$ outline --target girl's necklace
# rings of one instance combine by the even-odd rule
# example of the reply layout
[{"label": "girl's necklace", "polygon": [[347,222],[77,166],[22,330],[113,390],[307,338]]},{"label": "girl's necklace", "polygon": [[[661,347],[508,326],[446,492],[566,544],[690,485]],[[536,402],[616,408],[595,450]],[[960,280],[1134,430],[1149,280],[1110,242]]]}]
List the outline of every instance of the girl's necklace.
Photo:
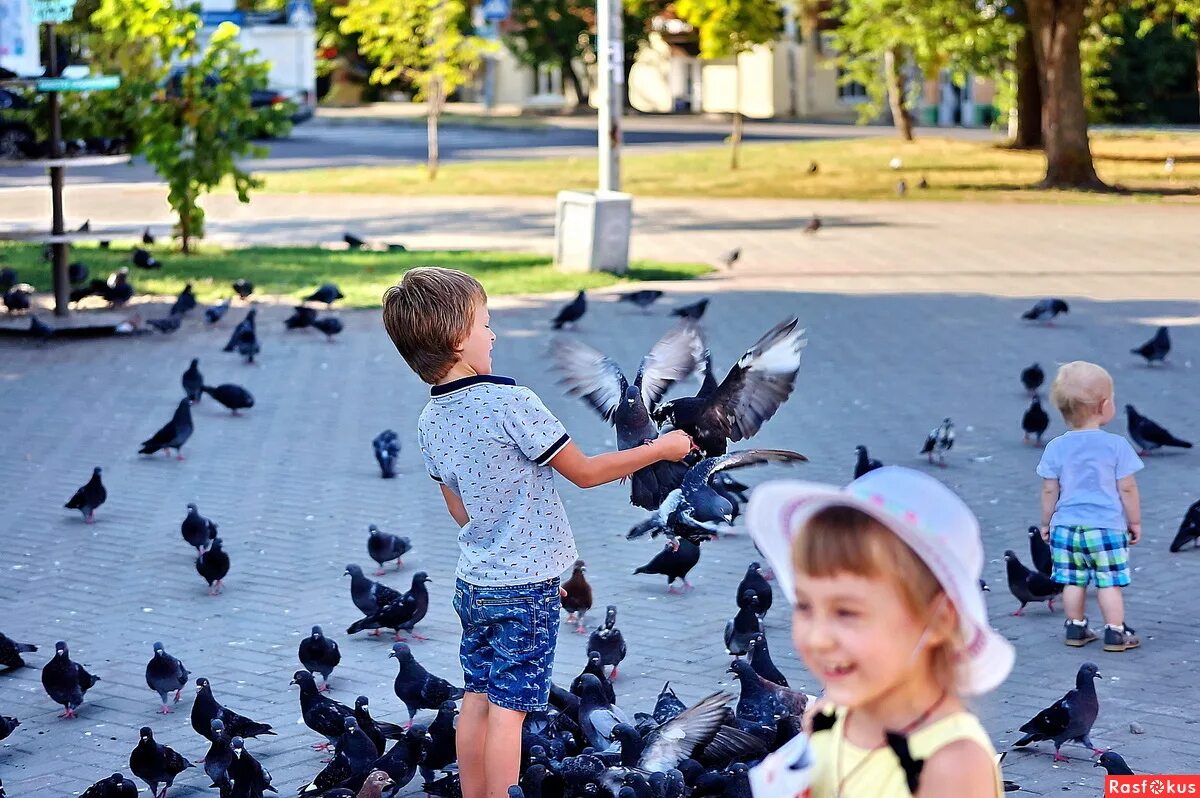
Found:
[{"label": "girl's necklace", "polygon": [[[850,712],[848,709],[842,725],[842,730],[837,742],[835,773],[837,783],[834,792],[834,798],[841,798],[843,788],[846,784],[877,752],[886,747],[886,740],[873,747],[845,776],[841,775],[843,757],[842,750],[845,737],[845,728],[849,721]],[[937,700],[922,713],[916,719],[899,730],[898,734],[907,736],[928,721],[930,717],[941,705],[947,697],[947,692],[943,691]]]}]

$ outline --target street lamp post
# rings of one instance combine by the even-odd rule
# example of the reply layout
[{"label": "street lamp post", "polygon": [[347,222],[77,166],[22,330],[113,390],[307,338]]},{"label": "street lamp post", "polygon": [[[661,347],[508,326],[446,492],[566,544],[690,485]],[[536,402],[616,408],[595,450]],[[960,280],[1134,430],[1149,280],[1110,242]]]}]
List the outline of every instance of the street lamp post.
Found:
[{"label": "street lamp post", "polygon": [[597,8],[598,70],[600,89],[600,99],[598,106],[599,187],[600,191],[619,191],[621,183],[620,174],[620,149],[622,141],[621,121],[624,103],[624,57],[621,0],[598,0]]}]

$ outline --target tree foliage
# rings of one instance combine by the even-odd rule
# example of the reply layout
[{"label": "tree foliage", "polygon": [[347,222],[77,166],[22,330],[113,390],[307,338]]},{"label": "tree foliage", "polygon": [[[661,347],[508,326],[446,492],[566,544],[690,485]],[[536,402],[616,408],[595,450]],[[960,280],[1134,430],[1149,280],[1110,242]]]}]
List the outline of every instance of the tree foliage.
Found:
[{"label": "tree foliage", "polygon": [[575,62],[589,56],[594,61],[592,37],[595,21],[595,0],[519,0],[513,3],[510,30],[503,35],[505,44],[520,62],[535,69],[543,65],[557,65],[563,74],[572,84],[580,104],[586,105],[588,101],[586,82],[576,71]]}]

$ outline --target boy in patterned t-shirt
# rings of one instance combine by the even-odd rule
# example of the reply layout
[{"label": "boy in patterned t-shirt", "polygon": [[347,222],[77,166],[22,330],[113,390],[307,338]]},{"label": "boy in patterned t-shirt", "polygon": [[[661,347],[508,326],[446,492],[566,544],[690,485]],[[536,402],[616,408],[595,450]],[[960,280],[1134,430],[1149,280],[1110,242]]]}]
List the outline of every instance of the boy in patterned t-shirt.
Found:
[{"label": "boy in patterned t-shirt", "polygon": [[418,437],[428,473],[439,485],[449,512],[461,529],[454,605],[463,627],[460,654],[466,689],[456,737],[463,798],[504,798],[519,775],[522,723],[527,712],[544,708],[548,701],[560,606],[559,576],[577,558],[572,533],[553,479],[553,470],[584,489],[614,481],[661,460],[681,461],[693,446],[690,437],[676,430],[640,447],[588,457],[576,447],[562,425],[531,390],[490,372],[493,340],[484,289],[472,276],[443,268],[416,268],[383,296],[385,329],[408,364],[431,387],[431,398],[418,419]]}]

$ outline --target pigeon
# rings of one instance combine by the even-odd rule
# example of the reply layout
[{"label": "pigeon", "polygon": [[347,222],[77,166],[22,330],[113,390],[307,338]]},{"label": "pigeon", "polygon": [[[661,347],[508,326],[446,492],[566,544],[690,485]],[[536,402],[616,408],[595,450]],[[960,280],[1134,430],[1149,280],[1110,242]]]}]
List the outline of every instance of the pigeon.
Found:
[{"label": "pigeon", "polygon": [[[779,720],[791,714],[802,714],[803,710],[794,711],[806,700],[803,695],[774,684],[761,677],[745,659],[734,658],[727,671],[733,673],[740,685],[740,697],[735,709],[736,718],[758,726],[767,726],[775,728]],[[785,698],[792,706],[784,702]]]},{"label": "pigeon", "polygon": [[360,249],[366,246],[366,241],[348,232],[343,235],[343,240],[350,249]]},{"label": "pigeon", "polygon": [[929,183],[926,176],[922,174],[919,179],[917,183],[917,188],[921,190],[925,190],[929,188]]},{"label": "pigeon", "polygon": [[[551,351],[555,369],[562,375],[560,381],[569,395],[580,397],[616,430],[618,450],[630,449],[657,438],[659,433],[651,415],[658,403],[674,383],[687,377],[696,369],[704,354],[704,342],[696,325],[685,322],[670,330],[657,341],[643,359],[632,384],[615,362],[597,350],[579,341],[557,338],[552,342]],[[687,469],[686,465],[670,462],[660,462],[639,470],[631,476],[630,503],[645,509],[656,509],[671,491],[678,487]]]},{"label": "pigeon", "polygon": [[382,575],[386,573],[383,567],[386,562],[396,560],[396,570],[400,569],[403,565],[402,557],[412,550],[411,540],[406,537],[402,537],[381,531],[375,524],[370,524],[368,528],[369,532],[367,547],[368,555],[380,566],[374,575]]},{"label": "pigeon", "polygon": [[756,673],[763,678],[777,685],[784,687],[790,686],[787,679],[779,670],[771,658],[765,634],[760,633],[751,637],[748,644],[747,653],[747,659]]},{"label": "pigeon", "polygon": [[1046,298],[1038,301],[1033,307],[1022,314],[1022,319],[1034,321],[1043,321],[1049,323],[1060,314],[1069,313],[1069,306],[1065,301],[1055,298]]},{"label": "pigeon", "polygon": [[112,775],[93,784],[80,794],[80,798],[137,798],[138,794],[137,784],[120,773],[113,773]]},{"label": "pigeon", "polygon": [[284,322],[286,328],[290,330],[310,327],[317,318],[317,310],[304,305],[299,306],[294,306],[294,312]]},{"label": "pigeon", "polygon": [[31,336],[44,343],[57,334],[56,328],[43,322],[35,315],[30,315],[30,330]]},{"label": "pigeon", "polygon": [[583,316],[586,311],[586,295],[584,291],[579,291],[575,299],[563,307],[552,321],[553,328],[557,330],[561,329],[564,325],[570,323],[573,328]]},{"label": "pigeon", "polygon": [[675,594],[674,581],[682,579],[683,591],[694,589],[687,579],[688,572],[698,563],[700,556],[700,547],[686,538],[670,538],[659,553],[647,563],[634,570],[633,574],[661,574],[668,578],[668,593]]},{"label": "pigeon", "polygon": [[1162,362],[1170,350],[1171,346],[1168,327],[1160,326],[1153,337],[1139,348],[1132,349],[1130,353],[1139,355],[1145,359],[1148,366],[1156,362]]},{"label": "pigeon", "polygon": [[0,632],[0,668],[5,670],[21,668],[27,666],[20,654],[25,653],[34,653],[39,649],[35,644],[19,643]]},{"label": "pigeon", "polygon": [[228,311],[231,306],[232,302],[231,298],[227,298],[221,302],[205,309],[204,314],[205,322],[210,325],[214,325],[222,319]]},{"label": "pigeon", "polygon": [[882,467],[883,464],[878,460],[869,457],[868,451],[866,446],[860,445],[855,447],[856,457],[856,461],[854,469],[854,479],[857,479],[872,471]]},{"label": "pigeon", "polygon": [[372,442],[376,460],[380,468],[382,478],[387,479],[395,478],[396,461],[401,449],[399,437],[393,430],[388,428],[375,437]]},{"label": "pigeon", "polygon": [[76,708],[83,702],[84,694],[101,679],[89,673],[83,666],[71,661],[67,644],[63,641],[58,641],[55,645],[55,656],[43,667],[41,675],[42,684],[47,694],[55,703],[63,705],[65,710],[59,717],[68,719],[77,717]]},{"label": "pigeon", "polygon": [[397,659],[399,667],[394,683],[395,694],[405,705],[408,711],[410,727],[417,711],[423,708],[438,709],[444,701],[461,699],[465,691],[430,673],[415,660],[407,644],[398,642],[393,645],[390,657]]},{"label": "pigeon", "polygon": [[392,588],[372,580],[364,576],[359,565],[351,564],[346,566],[344,574],[351,576],[351,598],[356,607],[365,615],[370,615],[401,597],[401,593]]},{"label": "pigeon", "polygon": [[1032,395],[1036,395],[1037,391],[1044,382],[1045,375],[1039,364],[1035,363],[1021,371],[1020,378],[1022,384],[1026,390]]},{"label": "pigeon", "polygon": [[190,502],[187,506],[188,513],[181,525],[181,533],[185,542],[197,549],[198,554],[202,554],[209,545],[217,536],[217,525],[209,519],[199,514],[197,505]]},{"label": "pigeon", "polygon": [[1094,679],[1100,676],[1098,668],[1094,663],[1086,662],[1080,666],[1076,680],[1076,686],[1048,708],[1042,710],[1032,719],[1019,728],[1026,734],[1014,743],[1013,747],[1023,747],[1037,741],[1052,740],[1055,746],[1054,762],[1066,761],[1067,757],[1061,755],[1060,748],[1065,742],[1076,741],[1092,749],[1096,755],[1104,753],[1093,745],[1089,735],[1099,711],[1099,701],[1095,690]]},{"label": "pigeon", "polygon": [[808,460],[804,455],[786,450],[750,449],[707,458],[688,469],[681,486],[671,492],[651,517],[633,527],[627,535],[630,539],[642,536],[649,532],[654,536],[664,532],[676,537],[686,538],[695,543],[717,536],[728,528],[719,525],[732,522],[733,504],[709,485],[714,475],[722,471],[770,463],[794,463]]},{"label": "pigeon", "polygon": [[727,653],[737,656],[742,656],[747,653],[750,640],[755,636],[763,633],[761,617],[761,610],[758,597],[753,590],[746,590],[739,597],[738,603],[739,609],[735,616],[728,621],[725,628],[724,637]]},{"label": "pigeon", "polygon": [[212,735],[209,748],[203,760],[204,771],[213,783],[209,786],[219,788],[222,798],[228,795],[233,785],[228,774],[228,770],[233,760],[233,752],[229,736],[225,731],[223,722],[218,719],[212,719],[210,726]]},{"label": "pigeon", "polygon": [[83,262],[74,262],[68,265],[68,280],[73,284],[81,283],[87,280],[89,275],[89,269]]},{"label": "pigeon", "polygon": [[168,317],[159,319],[149,319],[145,322],[148,326],[152,327],[162,334],[169,334],[178,330],[181,325],[182,320],[182,316],[178,315],[169,315]]},{"label": "pigeon", "polygon": [[160,269],[162,264],[148,251],[139,247],[135,247],[131,254],[131,261],[134,266],[138,268],[150,270]]},{"label": "pigeon", "polygon": [[328,342],[334,342],[334,336],[340,333],[343,329],[343,323],[336,317],[329,316],[316,319],[312,324],[313,327],[325,334]]},{"label": "pigeon", "polygon": [[410,590],[394,601],[381,607],[377,612],[368,615],[347,628],[347,634],[353,634],[366,629],[390,628],[395,630],[395,640],[402,640],[401,631],[408,631],[416,641],[427,639],[414,631],[414,626],[424,618],[428,610],[429,598],[425,584],[431,581],[426,573],[422,571],[414,574]]},{"label": "pigeon", "polygon": [[263,798],[264,791],[279,792],[271,786],[272,776],[244,747],[244,739],[240,736],[232,736],[230,743],[234,758],[229,767],[228,774],[234,785],[230,798]]},{"label": "pigeon", "polygon": [[229,341],[223,349],[224,353],[236,351],[244,357],[248,363],[252,363],[254,355],[258,353],[259,349],[256,334],[256,309],[251,308],[244,319],[235,327],[231,334]]},{"label": "pigeon", "polygon": [[252,408],[255,403],[253,395],[246,389],[236,384],[224,383],[215,387],[203,386],[202,391],[208,394],[219,403],[231,411],[232,416],[241,416],[240,410]]},{"label": "pigeon", "polygon": [[64,506],[68,509],[76,509],[80,511],[86,523],[91,524],[95,521],[94,516],[95,510],[106,502],[107,493],[101,478],[101,467],[97,466],[93,470],[90,480],[76,491],[71,498]]},{"label": "pigeon", "polygon": [[391,242],[386,244],[386,250],[390,252],[405,252],[409,251],[407,246],[402,243],[396,242]]},{"label": "pigeon", "polygon": [[651,306],[665,294],[660,290],[639,290],[639,291],[623,293],[619,297],[618,301],[631,303],[644,310],[648,309]]},{"label": "pigeon", "polygon": [[1022,416],[1023,442],[1028,443],[1031,435],[1036,437],[1036,446],[1041,446],[1043,436],[1048,428],[1050,420],[1049,416],[1042,407],[1039,398],[1035,395],[1032,399],[1029,407]]},{"label": "pigeon", "polygon": [[719,385],[713,380],[711,359],[705,354],[705,380],[696,396],[676,398],[655,408],[650,415],[662,426],[687,431],[705,458],[726,454],[728,441],[737,442],[751,438],[776,412],[792,393],[806,341],[804,329],[798,327],[798,319],[792,318],[775,326],[741,356]]},{"label": "pigeon", "polygon": [[[1200,500],[1190,506],[1186,512],[1177,533],[1170,546],[1170,553],[1178,553],[1190,542],[1194,542],[1196,547],[1200,547]],[[0,664],[4,664],[3,649],[3,636],[0,634]]]},{"label": "pigeon", "polygon": [[14,730],[20,725],[20,721],[14,717],[0,715],[0,742],[11,735]]},{"label": "pigeon", "polygon": [[712,693],[667,722],[649,730],[644,736],[629,724],[618,724],[613,728],[614,736],[621,744],[622,763],[639,771],[652,774],[665,774],[679,765],[681,761],[708,746],[721,731],[727,714],[726,706],[734,697],[726,693]]},{"label": "pigeon", "polygon": [[306,670],[313,674],[320,672],[323,678],[320,690],[325,691],[329,690],[328,679],[333,670],[341,661],[341,654],[336,642],[325,637],[319,625],[314,625],[309,636],[300,641],[298,649],[299,660]]},{"label": "pigeon", "polygon": [[1140,449],[1139,455],[1144,455],[1165,446],[1188,449],[1192,448],[1192,444],[1176,437],[1152,420],[1139,414],[1131,403],[1126,405],[1129,436]]},{"label": "pigeon", "polygon": [[810,161],[805,173],[812,175],[818,174],[819,170],[819,164],[815,161]]},{"label": "pigeon", "polygon": [[[176,776],[194,765],[184,757],[169,747],[155,742],[152,729],[148,727],[142,727],[140,731],[140,740],[131,753],[129,759],[129,766],[134,775],[147,784],[151,791],[153,798],[162,798],[173,783]],[[159,790],[160,782],[164,786]]]},{"label": "pigeon", "polygon": [[1100,754],[1099,758],[1093,765],[1093,767],[1103,767],[1108,775],[1112,776],[1135,775],[1120,754],[1114,751],[1106,751]]},{"label": "pigeon", "polygon": [[192,727],[197,733],[211,741],[213,737],[211,722],[215,719],[221,721],[227,734],[231,737],[256,737],[264,735],[276,735],[270,724],[260,723],[239,714],[221,705],[214,697],[208,678],[201,677],[196,679],[197,693],[191,711],[190,719]]},{"label": "pigeon", "polygon": [[148,246],[155,244],[155,238],[152,234],[149,227],[146,227],[144,231],[142,237],[142,243]]},{"label": "pigeon", "polygon": [[[373,770],[364,781],[363,786],[355,798],[381,798],[384,790],[397,784],[384,770]],[[390,794],[395,794],[394,790]]]},{"label": "pigeon", "polygon": [[704,315],[710,300],[707,298],[703,298],[694,303],[676,308],[671,311],[671,315],[682,318],[686,320],[699,321]]},{"label": "pigeon", "polygon": [[222,549],[222,540],[219,536],[211,540],[209,549],[200,554],[195,562],[196,570],[208,583],[210,596],[219,595],[223,590],[223,581],[230,568],[230,559],[227,553]]},{"label": "pigeon", "polygon": [[115,306],[123,305],[131,299],[134,293],[134,288],[128,279],[128,268],[122,267],[110,275],[101,290],[101,296],[111,304]]},{"label": "pigeon", "polygon": [[311,294],[303,299],[306,302],[318,302],[326,304],[327,308],[331,306],[336,300],[344,298],[344,295],[336,285],[331,283],[326,283],[321,285]]},{"label": "pigeon", "polygon": [[908,185],[906,179],[901,179],[896,183],[895,190],[896,194],[902,197],[906,195],[908,189]]},{"label": "pigeon", "polygon": [[181,701],[181,691],[188,684],[189,673],[181,661],[167,653],[161,641],[153,644],[153,655],[146,667],[145,676],[148,687],[159,694],[161,701],[160,714],[171,714],[167,696],[172,692],[175,692],[174,703]]},{"label": "pigeon", "polygon": [[142,442],[139,454],[151,455],[161,450],[169,457],[171,448],[176,450],[176,459],[181,460],[185,459],[180,450],[193,433],[193,425],[190,409],[190,401],[185,397],[179,404],[171,420],[148,439]]},{"label": "pigeon", "polygon": [[586,563],[581,559],[577,559],[572,568],[572,575],[560,585],[563,592],[561,601],[562,609],[568,612],[567,622],[576,624],[576,634],[582,634],[586,633],[584,618],[593,605],[593,590],[586,578]]},{"label": "pigeon", "polygon": [[726,269],[732,269],[735,263],[740,259],[741,253],[741,248],[736,248],[721,255],[721,262]]},{"label": "pigeon", "polygon": [[1053,568],[1052,552],[1050,546],[1041,536],[1040,528],[1036,526],[1030,526],[1027,531],[1030,545],[1031,560],[1036,570],[1048,577],[1052,574]]},{"label": "pigeon", "polygon": [[[355,699],[354,714],[360,729],[372,739],[380,755],[385,752],[387,739],[400,739],[406,731],[401,727],[390,723],[375,720],[371,715],[369,709],[369,700],[367,696],[360,695]],[[452,707],[454,702],[450,702]]]},{"label": "pigeon", "polygon": [[299,670],[294,673],[291,683],[300,686],[299,699],[303,722],[313,731],[326,738],[327,742],[313,745],[314,749],[323,749],[334,743],[345,731],[344,721],[355,717],[354,710],[326,696],[322,695],[316,684],[313,674],[307,670]]},{"label": "pigeon", "polygon": [[604,623],[590,634],[587,645],[587,651],[596,652],[600,655],[602,666],[613,668],[607,677],[613,682],[617,678],[619,666],[627,654],[627,648],[623,634],[616,626],[617,610],[616,605],[607,605]]},{"label": "pigeon", "polygon": [[942,424],[930,431],[926,438],[922,448],[919,453],[927,456],[930,464],[934,464],[935,456],[939,466],[945,467],[945,454],[953,447],[955,438],[954,425],[949,417],[943,420]]},{"label": "pigeon", "polygon": [[14,286],[6,291],[3,296],[3,301],[8,312],[27,311],[31,308],[31,297],[35,293],[35,289],[29,284],[22,283]]},{"label": "pigeon", "polygon": [[359,728],[355,719],[352,715],[343,719],[343,730],[338,737],[334,756],[328,765],[314,778],[312,782],[299,790],[298,795],[303,796],[320,794],[328,796],[330,788],[339,787],[354,790],[359,790],[379,755],[374,742]]},{"label": "pigeon", "polygon": [[628,724],[632,722],[625,713],[608,698],[599,679],[591,674],[584,674],[580,680],[581,698],[579,712],[579,724],[587,743],[597,751],[607,751],[614,742],[614,727],[620,723]]},{"label": "pigeon", "polygon": [[744,607],[747,601],[746,597],[747,591],[757,597],[757,605],[760,618],[764,617],[772,605],[773,597],[773,592],[769,582],[763,577],[761,564],[757,562],[750,563],[744,576],[737,588],[735,595],[739,607]]},{"label": "pigeon", "polygon": [[589,651],[587,661],[582,672],[572,682],[570,688],[570,694],[581,698],[583,694],[582,690],[583,676],[590,674],[600,682],[605,696],[610,703],[616,703],[616,694],[611,682],[605,674],[600,654],[596,651]]},{"label": "pigeon", "polygon": [[202,398],[204,382],[203,377],[198,367],[198,358],[193,358],[188,368],[183,374],[181,378],[182,387],[189,401],[193,403],[198,402]]},{"label": "pigeon", "polygon": [[4,267],[0,269],[0,293],[5,293],[17,283],[18,275],[16,271],[10,267]]},{"label": "pigeon", "polygon": [[1052,613],[1054,598],[1062,593],[1064,586],[1053,581],[1046,575],[1037,571],[1031,571],[1022,564],[1012,550],[1005,550],[1004,557],[1006,564],[1008,586],[1013,595],[1021,603],[1019,608],[1011,615],[1022,616],[1027,603],[1046,601],[1049,609]]},{"label": "pigeon", "polygon": [[242,300],[246,300],[254,291],[254,284],[246,279],[242,278],[235,281],[232,285],[233,290]]},{"label": "pigeon", "polygon": [[[407,786],[417,772],[418,767],[425,755],[428,739],[424,729],[417,727],[409,730],[382,756],[375,760],[371,767],[386,774],[389,780],[394,786],[390,790],[389,795],[398,795],[400,790]],[[373,798],[370,794],[360,792],[356,798]]]},{"label": "pigeon", "polygon": [[664,685],[657,698],[652,714],[653,719],[660,725],[676,717],[687,708],[671,688],[668,680]]},{"label": "pigeon", "polygon": [[185,284],[184,289],[180,292],[170,310],[168,315],[183,315],[196,307],[198,303],[193,292],[192,284],[190,282]]},{"label": "pigeon", "polygon": [[444,770],[454,765],[457,760],[455,720],[457,716],[457,709],[454,701],[445,701],[441,706],[435,719],[426,730],[428,741],[424,751],[424,756],[420,763],[420,767],[424,781],[432,781],[436,771]]},{"label": "pigeon", "polygon": [[823,225],[822,221],[818,215],[814,213],[813,216],[803,229],[804,234],[815,234],[821,229]]}]

